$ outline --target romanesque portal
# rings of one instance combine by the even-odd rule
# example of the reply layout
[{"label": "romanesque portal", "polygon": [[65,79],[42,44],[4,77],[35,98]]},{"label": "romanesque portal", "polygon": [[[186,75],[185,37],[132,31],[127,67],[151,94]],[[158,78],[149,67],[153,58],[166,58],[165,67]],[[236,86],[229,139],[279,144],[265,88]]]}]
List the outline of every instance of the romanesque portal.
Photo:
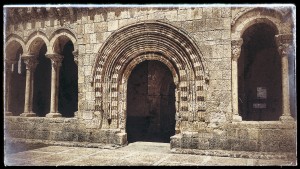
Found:
[{"label": "romanesque portal", "polygon": [[235,7],[227,6],[219,7],[202,5],[193,7],[147,7],[143,6],[133,7],[108,7],[102,6],[90,8],[84,7],[17,7],[11,6],[5,8],[5,49],[4,53],[5,71],[5,141],[17,139],[22,140],[59,141],[88,144],[93,143],[125,145],[129,142],[144,141],[168,142],[175,151],[187,150],[217,150],[271,152],[294,152],[296,148],[296,123],[295,84],[294,9],[292,5],[265,7],[247,6]]}]

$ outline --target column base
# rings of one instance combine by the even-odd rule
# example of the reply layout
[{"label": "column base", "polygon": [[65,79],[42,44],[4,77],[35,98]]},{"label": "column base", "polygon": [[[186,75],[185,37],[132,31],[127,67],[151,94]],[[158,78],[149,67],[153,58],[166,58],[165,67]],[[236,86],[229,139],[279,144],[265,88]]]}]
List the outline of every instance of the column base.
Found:
[{"label": "column base", "polygon": [[287,122],[294,121],[294,118],[291,116],[280,116],[279,120],[280,118],[280,121]]},{"label": "column base", "polygon": [[11,112],[5,112],[5,116],[13,116],[13,113]]},{"label": "column base", "polygon": [[61,114],[57,112],[58,113],[50,113],[46,114],[46,117],[49,118],[53,118],[62,117],[62,115]]},{"label": "column base", "polygon": [[241,122],[242,121],[242,117],[239,115],[233,115],[233,122]]},{"label": "column base", "polygon": [[22,117],[36,117],[36,113],[32,112],[25,112],[19,115]]}]

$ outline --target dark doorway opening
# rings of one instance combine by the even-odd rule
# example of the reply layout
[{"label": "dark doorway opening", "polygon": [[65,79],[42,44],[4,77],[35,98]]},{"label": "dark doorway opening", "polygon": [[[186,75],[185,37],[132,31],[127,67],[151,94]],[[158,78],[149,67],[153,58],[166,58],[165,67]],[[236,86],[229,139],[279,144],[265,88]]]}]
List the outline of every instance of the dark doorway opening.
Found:
[{"label": "dark doorway opening", "polygon": [[45,56],[47,49],[46,45],[44,43],[41,48],[39,52],[38,60],[38,64],[37,64],[34,75],[34,82],[33,103],[33,112],[37,114],[37,116],[43,117],[48,113],[50,112],[51,86],[51,71],[52,69],[51,64],[51,60]]},{"label": "dark doorway opening", "polygon": [[144,61],[136,66],[132,71],[128,80],[127,93],[127,119],[126,127],[128,139],[128,142],[141,141],[164,142],[170,142],[170,137],[175,134],[175,115],[176,111],[175,106],[175,86],[172,74],[167,66],[158,61]]},{"label": "dark doorway opening", "polygon": [[74,57],[72,53],[74,50],[73,42],[69,41],[65,44],[62,54],[64,57],[60,70],[59,87],[58,106],[58,110],[62,115],[64,117],[74,117],[74,111],[75,113],[78,109],[78,70],[77,65],[74,61]]},{"label": "dark doorway opening", "polygon": [[11,79],[10,102],[10,106],[9,110],[14,114],[12,115],[18,116],[22,113],[24,112],[25,95],[26,75],[26,66],[24,62],[21,58],[22,50],[22,48],[19,48],[16,55],[17,61],[18,62],[14,64],[13,67],[11,74]]},{"label": "dark doorway opening", "polygon": [[282,113],[282,90],[281,59],[278,53],[276,44],[275,43],[275,37],[276,31],[267,24],[261,23],[260,24],[256,24],[250,27],[244,32],[243,37],[244,42],[242,48],[241,55],[238,61],[239,91],[239,110],[241,113],[243,120],[256,121],[268,121],[279,120],[279,118]]}]

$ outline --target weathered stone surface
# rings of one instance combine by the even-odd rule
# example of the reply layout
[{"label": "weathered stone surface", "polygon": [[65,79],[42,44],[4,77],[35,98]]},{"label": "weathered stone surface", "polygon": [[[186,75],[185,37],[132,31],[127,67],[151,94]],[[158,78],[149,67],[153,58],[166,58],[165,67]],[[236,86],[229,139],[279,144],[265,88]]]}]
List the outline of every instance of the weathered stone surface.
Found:
[{"label": "weathered stone surface", "polygon": [[[239,8],[210,6],[206,7],[170,7],[121,8],[110,7],[100,8],[52,8],[40,7],[36,9],[29,6],[28,11],[17,8],[10,8],[6,10],[7,23],[5,33],[6,42],[4,58],[6,64],[12,64],[19,48],[24,54],[28,73],[23,75],[28,78],[26,108],[32,108],[32,93],[30,77],[34,77],[32,72],[37,64],[34,54],[40,53],[41,47],[45,43],[47,55],[63,54],[64,46],[68,41],[72,43],[78,71],[77,78],[78,90],[77,103],[73,110],[78,112],[75,118],[59,118],[29,117],[37,113],[30,110],[25,113],[25,117],[6,116],[4,129],[6,138],[16,138],[83,142],[113,144],[123,145],[127,144],[126,122],[127,108],[127,88],[129,76],[134,68],[143,61],[150,60],[160,61],[170,69],[176,89],[175,94],[176,134],[170,138],[171,148],[202,150],[224,150],[282,152],[294,152],[296,148],[296,124],[291,117],[289,107],[289,92],[286,86],[289,65],[285,58],[293,56],[292,31],[295,23],[292,19],[292,6],[285,9],[247,7]],[[244,53],[243,44],[247,43],[242,33],[257,23],[262,24],[273,25],[276,30],[280,30],[280,35],[276,35],[277,54],[282,58],[282,79],[283,103],[280,121],[246,121],[236,122],[232,116],[240,116],[239,107],[238,80],[238,62],[239,56]],[[56,89],[60,86],[53,77],[58,77],[59,57],[51,57],[50,73],[53,69],[51,96],[52,113],[58,113],[57,105],[61,101],[55,98],[60,92]],[[148,108],[155,104],[153,100],[147,102]],[[170,90],[154,85],[153,89]],[[156,78],[155,84],[162,84],[166,82],[161,82]],[[6,108],[10,108],[8,102]]]}]

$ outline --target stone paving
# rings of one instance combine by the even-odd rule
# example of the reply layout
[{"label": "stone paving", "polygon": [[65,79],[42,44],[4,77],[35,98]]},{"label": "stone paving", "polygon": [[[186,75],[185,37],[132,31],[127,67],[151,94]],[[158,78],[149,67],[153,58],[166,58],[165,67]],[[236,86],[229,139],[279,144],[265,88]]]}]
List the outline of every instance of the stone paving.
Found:
[{"label": "stone paving", "polygon": [[138,142],[137,142],[129,144],[128,146],[117,149],[108,149],[90,148],[78,147],[56,146],[48,146],[16,152],[10,152],[6,154],[4,160],[6,166],[257,166],[261,165],[284,166],[297,165],[296,161],[288,160],[282,160],[274,159],[270,160],[264,159],[238,158],[224,157],[182,154],[176,154],[171,152],[169,143]]}]

